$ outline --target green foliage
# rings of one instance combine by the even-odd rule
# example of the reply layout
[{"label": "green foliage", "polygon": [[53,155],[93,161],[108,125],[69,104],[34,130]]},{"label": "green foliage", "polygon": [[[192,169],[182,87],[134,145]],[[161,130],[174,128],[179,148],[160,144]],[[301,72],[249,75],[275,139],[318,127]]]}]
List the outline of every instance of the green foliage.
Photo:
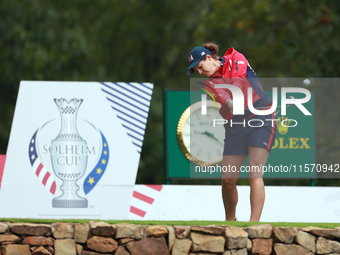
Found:
[{"label": "green foliage", "polygon": [[[96,81],[124,81],[151,82],[155,84],[137,179],[137,183],[164,183],[162,103],[162,91],[166,88],[189,88],[189,78],[184,74],[188,64],[187,55],[194,46],[210,41],[220,44],[220,56],[231,46],[246,55],[259,77],[338,77],[340,73],[339,43],[340,3],[336,1],[275,0],[259,0],[253,1],[237,0],[221,1],[217,0],[207,1],[152,0],[148,1],[125,0],[99,1],[79,0],[67,1],[23,0],[19,1],[1,0],[0,6],[0,153],[5,154],[9,136],[19,84],[21,80]],[[316,117],[325,120],[331,120],[332,127],[318,122],[317,133],[318,161],[336,164],[340,156],[340,144],[337,140],[339,118],[334,108],[340,91],[324,91],[318,87]],[[177,180],[173,182],[200,183],[219,183],[218,180],[211,181]]]}]

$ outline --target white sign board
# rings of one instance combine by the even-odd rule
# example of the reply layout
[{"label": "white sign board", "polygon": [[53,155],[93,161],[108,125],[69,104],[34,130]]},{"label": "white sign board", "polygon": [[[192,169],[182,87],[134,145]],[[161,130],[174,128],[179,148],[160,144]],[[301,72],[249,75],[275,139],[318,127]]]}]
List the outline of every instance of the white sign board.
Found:
[{"label": "white sign board", "polygon": [[151,83],[69,82],[21,81],[9,142],[0,195],[0,218],[57,218],[123,219],[128,217],[130,203],[135,182],[149,109],[153,87]]},{"label": "white sign board", "polygon": [[[136,185],[132,196],[129,219],[134,220],[146,220],[187,221],[197,220],[204,221],[224,221],[225,217],[221,191],[221,186],[199,185]],[[294,222],[315,223],[319,222],[330,223],[340,223],[340,187],[307,187],[285,186],[267,186],[265,202],[261,218],[261,222]],[[236,216],[238,221],[249,221],[250,215],[250,203],[249,198],[250,190],[249,186],[238,186],[238,195],[239,199],[236,210]]]}]

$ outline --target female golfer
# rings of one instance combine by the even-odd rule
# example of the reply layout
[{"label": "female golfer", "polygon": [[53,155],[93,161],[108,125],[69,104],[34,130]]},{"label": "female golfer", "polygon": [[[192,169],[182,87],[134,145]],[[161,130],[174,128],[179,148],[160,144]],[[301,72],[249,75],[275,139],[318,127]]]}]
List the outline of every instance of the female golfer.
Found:
[{"label": "female golfer", "polygon": [[[238,194],[236,185],[240,172],[245,169],[249,174],[251,212],[250,221],[259,221],[261,216],[265,198],[265,193],[262,168],[266,163],[270,150],[275,139],[275,123],[273,114],[263,116],[254,114],[248,110],[248,96],[252,98],[252,103],[255,108],[260,107],[266,107],[270,108],[272,101],[270,97],[264,92],[255,73],[244,56],[233,48],[228,49],[223,57],[218,57],[218,46],[213,43],[207,43],[202,46],[198,46],[193,49],[189,55],[189,61],[190,65],[186,72],[189,76],[195,71],[204,76],[209,78],[205,83],[205,89],[211,93],[217,101],[221,102],[220,114],[228,122],[224,125],[225,129],[225,139],[223,157],[223,169],[235,169],[238,171],[223,172],[222,177],[222,196],[225,209],[225,217],[227,221],[235,220],[236,211],[236,207],[238,200]],[[233,107],[236,106],[236,100],[239,100],[244,97],[244,106],[245,111],[244,115],[233,115]],[[235,86],[235,89],[215,88],[215,84],[229,84]],[[249,164],[247,168],[242,167],[248,154],[249,156]],[[240,94],[236,95],[234,91],[242,91],[242,95],[240,99]],[[248,93],[248,88],[252,88],[251,96]]]}]

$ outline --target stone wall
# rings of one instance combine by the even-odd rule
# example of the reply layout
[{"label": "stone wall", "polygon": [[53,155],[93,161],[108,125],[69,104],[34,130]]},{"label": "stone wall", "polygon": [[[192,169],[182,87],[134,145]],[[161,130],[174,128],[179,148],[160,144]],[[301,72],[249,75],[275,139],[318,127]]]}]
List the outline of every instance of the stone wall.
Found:
[{"label": "stone wall", "polygon": [[340,227],[335,229],[327,229],[314,227],[298,228],[273,227],[269,225],[259,225],[243,228],[228,226],[153,226],[135,225],[126,223],[114,224],[92,221],[88,224],[68,223],[38,224],[0,222],[0,255],[84,255],[104,254],[127,255],[160,255],[167,254],[178,255],[191,254],[210,255],[214,254],[229,255],[240,255],[255,254],[264,255],[269,254],[286,255],[323,254],[340,255]]}]

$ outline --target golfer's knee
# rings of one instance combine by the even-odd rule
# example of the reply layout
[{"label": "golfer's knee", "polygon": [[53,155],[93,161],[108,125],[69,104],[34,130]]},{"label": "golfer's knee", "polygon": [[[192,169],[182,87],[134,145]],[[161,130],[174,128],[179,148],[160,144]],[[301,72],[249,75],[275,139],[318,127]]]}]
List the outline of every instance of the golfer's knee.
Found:
[{"label": "golfer's knee", "polygon": [[250,170],[248,174],[249,174],[249,179],[254,178],[252,179],[262,178],[263,174],[263,164],[262,164],[258,161],[252,161],[254,162],[249,162],[249,168]]},{"label": "golfer's knee", "polygon": [[259,177],[249,177],[249,184],[251,187],[254,186],[262,186],[264,185],[263,178]]},{"label": "golfer's knee", "polygon": [[222,178],[222,182],[223,186],[227,187],[228,188],[232,188],[236,187],[237,179],[233,178]]}]

